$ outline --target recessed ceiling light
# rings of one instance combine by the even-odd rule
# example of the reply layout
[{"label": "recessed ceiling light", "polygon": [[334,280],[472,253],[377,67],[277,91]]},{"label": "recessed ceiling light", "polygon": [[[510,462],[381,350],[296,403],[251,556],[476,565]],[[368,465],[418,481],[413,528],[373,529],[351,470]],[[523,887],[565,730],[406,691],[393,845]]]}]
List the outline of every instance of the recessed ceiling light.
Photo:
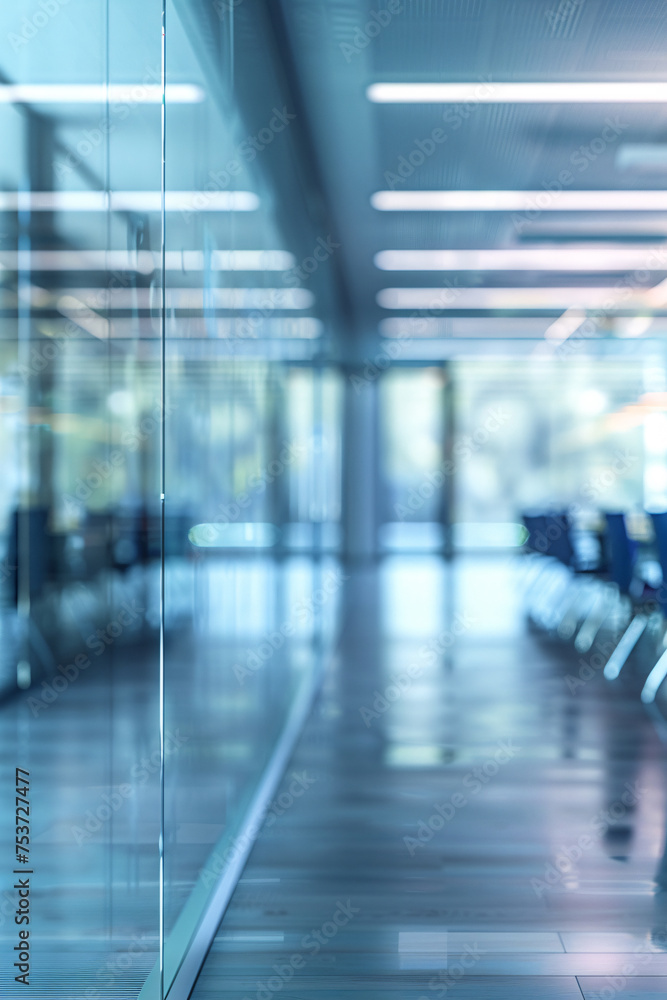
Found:
[{"label": "recessed ceiling light", "polygon": [[[0,211],[86,211],[90,212],[121,211],[137,211],[158,212],[161,208],[161,191],[113,191],[109,193],[102,191],[44,191],[22,192],[0,192]],[[187,218],[200,212],[233,211],[253,211],[259,207],[259,198],[255,193],[246,191],[167,191],[165,201],[166,211],[182,211]]]},{"label": "recessed ceiling light", "polygon": [[390,310],[422,310],[433,315],[452,310],[480,309],[521,310],[529,309],[550,310],[602,310],[610,313],[640,307],[645,308],[662,308],[654,294],[652,303],[652,289],[630,288],[626,285],[620,288],[610,287],[478,287],[386,288],[377,293],[376,300],[381,307]]},{"label": "recessed ceiling light", "polygon": [[[275,310],[301,310],[310,308],[315,303],[314,295],[310,290],[302,288],[225,287],[209,289],[206,294],[214,308],[234,310],[264,310],[268,316]],[[88,288],[68,289],[71,308],[96,309],[151,309],[159,304],[160,290],[147,288]],[[166,292],[167,304],[171,309],[202,310],[204,306],[204,292],[203,288],[167,287]]]},{"label": "recessed ceiling light", "polygon": [[[4,84],[0,85],[0,103],[33,103],[37,104],[86,103],[104,104],[108,101],[116,103],[162,103],[162,86],[157,84],[136,83],[132,84]],[[205,93],[201,87],[191,84],[175,84],[166,86],[166,101],[173,103],[200,103],[205,99]]]},{"label": "recessed ceiling light", "polygon": [[446,190],[424,191],[406,191],[384,190],[374,193],[371,197],[371,205],[379,211],[497,211],[534,213],[535,219],[544,211],[667,211],[667,190],[594,190],[590,191],[574,190],[544,190],[529,191],[485,190],[476,191]]},{"label": "recessed ceiling light", "polygon": [[613,103],[667,103],[667,82],[655,81],[573,82],[508,82],[478,81],[461,83],[395,83],[381,82],[370,85],[366,92],[368,99],[375,103]]},{"label": "recessed ceiling light", "polygon": [[[161,254],[144,250],[133,253],[123,250],[34,250],[22,253],[22,260],[16,251],[0,252],[0,269],[18,270],[20,260],[22,269],[34,271],[59,271],[130,270],[148,274],[161,267]],[[212,271],[282,271],[295,267],[296,259],[292,253],[280,250],[218,250],[210,253],[210,266]],[[186,272],[204,270],[205,256],[201,250],[167,250],[165,254],[166,269]]]},{"label": "recessed ceiling light", "polygon": [[518,317],[480,316],[415,317],[409,316],[390,316],[381,320],[378,328],[381,336],[388,338],[431,339],[436,338],[445,339],[458,338],[497,339],[543,339],[545,332],[553,321],[547,317],[523,316]]},{"label": "recessed ceiling light", "polygon": [[555,247],[457,250],[384,250],[375,255],[374,262],[379,269],[389,271],[500,271],[504,270],[594,272],[611,271],[625,271],[637,268],[653,270],[667,270],[667,243],[660,245],[643,244],[632,246],[577,243]]}]

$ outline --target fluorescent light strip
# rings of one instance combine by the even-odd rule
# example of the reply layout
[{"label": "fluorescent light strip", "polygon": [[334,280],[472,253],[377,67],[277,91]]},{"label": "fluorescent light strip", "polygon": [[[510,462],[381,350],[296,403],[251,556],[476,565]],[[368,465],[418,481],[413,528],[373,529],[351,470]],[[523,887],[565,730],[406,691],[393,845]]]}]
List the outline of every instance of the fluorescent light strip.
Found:
[{"label": "fluorescent light strip", "polygon": [[[310,290],[299,288],[231,288],[212,288],[205,293],[212,306],[219,309],[262,310],[268,315],[275,310],[301,310],[310,308],[314,303],[314,295]],[[70,300],[74,298],[86,309],[150,309],[159,307],[161,297],[159,288],[115,288],[87,288],[69,289],[62,294],[68,301],[68,308],[74,308]],[[178,309],[203,310],[204,291],[200,288],[167,287],[167,307]],[[49,305],[40,299],[38,307]],[[63,299],[58,299],[58,308]]]},{"label": "fluorescent light strip", "polygon": [[569,103],[579,104],[594,103],[667,103],[667,82],[660,81],[568,82],[507,82],[479,81],[462,83],[375,83],[368,87],[366,93],[369,100],[375,103]]},{"label": "fluorescent light strip", "polygon": [[[211,265],[214,270],[227,271],[262,271],[267,270],[284,271],[295,267],[297,262],[295,257],[291,252],[280,250],[238,250],[230,251],[225,250],[221,251],[213,251],[211,255]],[[183,251],[183,256],[189,260],[194,260],[194,257],[188,255],[198,254],[200,251]],[[199,267],[186,263],[185,269],[191,267],[194,271]]]},{"label": "fluorescent light strip", "polygon": [[596,244],[585,245],[579,244],[550,247],[467,250],[386,250],[375,254],[375,266],[384,271],[500,271],[504,270],[547,271],[625,271],[634,269],[667,270],[667,243],[660,245],[614,246]]},{"label": "fluorescent light strip", "polygon": [[544,211],[667,211],[667,191],[607,190],[602,191],[560,190],[551,191],[546,189],[533,191],[482,190],[478,191],[399,191],[385,190],[374,193],[371,197],[371,206],[380,211],[524,211],[539,214]]},{"label": "fluorescent light strip", "polygon": [[583,213],[575,216],[571,214],[552,211],[537,219],[532,223],[530,231],[534,238],[544,242],[559,241],[569,242],[577,238],[578,233],[583,240],[596,239],[622,243],[626,240],[630,242],[641,240],[664,241],[667,237],[667,218],[664,213],[630,213],[614,212],[603,214],[598,212],[592,219]]},{"label": "fluorescent light strip", "polygon": [[[252,335],[251,339],[303,339],[312,340],[321,337],[324,331],[322,321],[314,317],[284,317],[270,317],[262,320],[257,324],[253,324]],[[247,340],[246,321],[245,317],[237,318],[219,318],[217,322],[218,335],[222,338],[232,338],[239,337]]]},{"label": "fluorescent light strip", "polygon": [[[596,309],[612,312],[617,308],[625,310],[638,307],[646,308],[651,306],[651,289],[634,289],[628,297],[628,286],[618,289],[607,287],[514,287],[492,288],[488,287],[384,288],[377,294],[376,301],[382,308],[390,310],[421,310],[437,312],[464,309],[536,309],[565,311],[571,309],[589,310]],[[654,295],[655,307],[659,308]]]},{"label": "fluorescent light strip", "polygon": [[[158,84],[59,84],[8,84],[0,85],[0,103],[72,104],[103,104],[107,101],[117,103],[147,103],[160,104],[162,100],[162,87]],[[199,103],[204,100],[205,94],[202,88],[193,84],[175,84],[166,86],[166,100],[172,103]]]},{"label": "fluorescent light strip", "polygon": [[[113,191],[109,193],[102,191],[35,191],[28,193],[12,192],[0,192],[0,211],[16,211],[20,208],[27,211],[85,211],[90,212],[121,211],[136,211],[159,212],[161,207],[161,195],[159,191]],[[166,196],[166,211],[183,211],[187,218],[200,212],[233,211],[255,211],[259,206],[259,198],[255,193],[246,191],[167,191]]]},{"label": "fluorescent light strip", "polygon": [[[218,338],[226,340],[252,340],[256,341],[295,340],[315,340],[323,336],[324,328],[322,322],[314,317],[304,316],[281,316],[265,318],[257,322],[245,316],[217,318],[215,328]],[[101,339],[107,336],[119,340],[136,338],[145,339],[160,339],[159,325],[149,323],[147,327],[139,326],[136,316],[128,317],[113,316],[108,319],[88,309],[82,302],[61,301],[60,313]],[[205,319],[202,315],[196,319],[176,320],[169,334],[170,339],[197,340],[210,340],[211,334]],[[56,338],[60,331],[56,328],[52,333]]]},{"label": "fluorescent light strip", "polygon": [[553,321],[548,318],[531,316],[509,317],[488,316],[476,317],[400,317],[392,316],[379,321],[379,331],[382,336],[388,338],[430,339],[474,338],[479,339],[530,339],[543,340],[546,330]]},{"label": "fluorescent light strip", "polygon": [[[160,267],[160,254],[143,251],[132,253],[122,250],[36,250],[25,253],[20,263],[22,269],[34,271],[54,271],[131,270],[148,275]],[[280,250],[238,250],[234,251],[211,251],[210,268],[215,271],[285,271],[295,266],[297,260],[292,253]],[[166,251],[166,269],[188,272],[204,270],[204,252],[195,250]],[[19,266],[19,254],[15,252],[0,252],[0,269],[17,270]]]}]

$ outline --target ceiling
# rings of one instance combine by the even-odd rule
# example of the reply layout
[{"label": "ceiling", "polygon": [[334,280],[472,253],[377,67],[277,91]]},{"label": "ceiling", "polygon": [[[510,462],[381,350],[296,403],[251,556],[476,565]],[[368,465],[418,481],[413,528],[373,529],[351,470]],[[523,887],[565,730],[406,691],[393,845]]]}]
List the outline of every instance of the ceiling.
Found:
[{"label": "ceiling", "polygon": [[[275,6],[273,19],[287,71],[300,106],[338,250],[340,273],[356,342],[369,345],[383,319],[414,315],[414,307],[390,311],[377,304],[376,296],[383,288],[494,287],[501,288],[603,286],[615,284],[624,273],[597,265],[593,246],[587,272],[517,270],[381,271],[374,264],[374,254],[384,250],[481,249],[586,244],[660,243],[667,238],[667,212],[539,210],[531,215],[505,211],[378,211],[370,205],[372,193],[393,187],[396,191],[537,191],[554,186],[561,171],[570,171],[569,190],[594,191],[656,190],[664,188],[667,175],[667,108],[662,104],[471,103],[464,106],[438,103],[371,103],[365,92],[376,82],[581,82],[665,80],[667,6],[659,0],[409,0],[402,3],[373,0],[283,0]],[[476,329],[492,337],[511,333],[511,316],[535,317],[537,336],[564,310],[523,305],[490,310],[468,294],[438,315],[431,334],[447,336],[447,322],[456,317],[476,317]],[[433,150],[427,141],[437,128],[447,136]],[[411,171],[407,159],[420,143],[429,155],[414,157]],[[667,271],[654,271],[645,287],[665,279]]]},{"label": "ceiling", "polygon": [[[544,102],[374,103],[366,92],[377,83],[467,83],[491,89],[501,83],[663,82],[667,41],[667,5],[661,0],[223,0],[174,0],[168,11],[168,81],[201,88],[204,100],[167,107],[167,186],[171,191],[201,191],[273,117],[276,108],[289,111],[289,125],[223,188],[254,193],[260,208],[245,212],[168,213],[167,244],[175,254],[203,247],[288,251],[298,267],[324,244],[330,248],[314,273],[295,278],[315,303],[298,314],[323,321],[339,354],[363,361],[390,339],[409,340],[400,357],[444,357],[457,342],[474,342],[488,353],[511,341],[522,351],[572,325],[619,282],[638,286],[633,300],[614,301],[585,340],[585,349],[626,352],[667,335],[667,289],[649,290],[667,279],[667,254],[637,279],[642,249],[667,242],[667,213],[648,200],[644,210],[564,210],[558,178],[568,172],[567,194],[663,191],[667,177],[667,102],[627,103]],[[55,175],[51,168],[106,119],[104,105],[65,103],[0,104],[0,190],[14,193],[30,171],[33,190],[156,192],[160,183],[160,104],[137,99],[123,117],[112,112],[109,142],[96,144],[69,173]],[[159,0],[111,0],[106,35],[105,0],[70,0],[26,46],[1,45],[0,83],[132,83],[159,79]],[[33,250],[158,248],[160,235],[159,211],[144,214],[64,211],[33,216]],[[542,192],[543,208],[524,210],[380,211],[370,203],[375,193],[389,190],[394,196],[411,193]],[[402,269],[400,252],[405,251],[501,251],[501,256],[451,257],[426,269]],[[100,274],[64,268],[56,276],[37,275],[42,286],[99,286]],[[27,0],[0,10],[0,38],[7,40],[34,11]],[[215,282],[253,289],[277,285],[275,272],[239,271]],[[2,251],[16,249],[16,214],[5,211]],[[376,267],[375,255],[399,251],[395,270]],[[169,282],[186,288],[202,278],[183,269]],[[630,252],[630,264],[611,264],[616,249]],[[535,258],[506,252],[525,249]]]}]

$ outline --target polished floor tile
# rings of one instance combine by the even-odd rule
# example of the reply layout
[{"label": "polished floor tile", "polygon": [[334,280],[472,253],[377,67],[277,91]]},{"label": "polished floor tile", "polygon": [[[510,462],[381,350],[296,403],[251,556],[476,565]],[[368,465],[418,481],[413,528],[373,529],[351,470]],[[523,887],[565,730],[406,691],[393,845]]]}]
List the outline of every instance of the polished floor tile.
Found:
[{"label": "polished floor tile", "polygon": [[663,1000],[667,993],[667,977],[639,976],[618,976],[613,978],[581,978],[579,981],[584,1000],[598,1000],[602,997],[609,997],[617,995],[624,1000]]},{"label": "polished floor tile", "polygon": [[195,989],[195,999],[219,996],[267,1000],[267,996],[372,998],[397,994],[407,998],[582,998],[578,982],[601,983],[635,964],[653,984],[667,974],[667,902],[658,886],[665,844],[665,747],[637,695],[644,665],[636,662],[614,686],[598,673],[573,693],[567,682],[582,660],[566,643],[556,642],[528,626],[523,612],[520,560],[467,558],[450,565],[433,559],[391,557],[374,568],[356,571],[347,585],[342,641],[285,779],[286,788],[295,772],[309,776],[309,788],[262,831]]},{"label": "polished floor tile", "polygon": [[[432,998],[445,996],[443,989],[447,986],[447,993],[461,1000],[582,1000],[582,993],[574,977],[498,977],[492,978],[472,976],[464,980],[437,983],[431,988],[426,984],[404,983],[394,976],[381,984],[376,981],[350,982],[338,977],[322,987],[305,984],[300,981],[298,985],[286,987],[276,994],[287,1000],[311,1000],[314,996],[320,1000],[386,1000],[387,996],[410,1000],[421,1000],[425,993]],[[255,995],[252,988],[257,984],[250,981],[246,987],[232,985],[229,989],[219,984],[209,988],[205,981],[196,988],[194,996],[207,1000],[213,997],[223,997],[227,1000],[242,1000],[246,997]],[[653,994],[643,995],[640,1000],[654,1000]],[[268,986],[262,984],[265,991]]]},{"label": "polished floor tile", "polygon": [[[86,990],[105,986],[102,996],[135,998],[158,958],[160,905],[158,844],[160,833],[158,631],[137,626],[137,634],[109,647],[69,682],[42,683],[0,704],[0,755],[8,764],[0,770],[0,841],[13,844],[14,814],[6,805],[13,802],[14,767],[30,770],[33,957],[30,988],[47,991],[49,1000],[86,997]],[[296,612],[313,588],[335,575],[335,565],[299,558],[210,561],[209,569],[171,566],[166,658],[166,819],[164,913],[167,935],[172,931],[220,838],[233,839],[301,683],[315,667],[327,641],[322,622]],[[17,929],[11,916],[17,904],[8,866],[0,892],[0,976],[11,969]],[[295,619],[293,644],[272,650],[263,665],[240,683],[233,670],[276,628]],[[123,589],[117,599],[149,607],[141,592],[154,593],[158,579],[153,565],[114,582]],[[177,596],[186,605],[196,592],[207,616],[216,621],[216,629],[186,627],[174,611]],[[0,997],[15,999],[25,988],[11,977],[0,981]],[[88,593],[89,613],[103,614],[107,605]],[[333,590],[319,612],[334,616],[336,596]],[[91,650],[82,637],[73,636],[74,651]],[[79,630],[85,638],[93,629],[82,613]],[[79,969],[77,982],[67,983],[67,967]],[[0,613],[0,635],[5,636],[7,617]],[[4,653],[0,649],[0,683]]]}]

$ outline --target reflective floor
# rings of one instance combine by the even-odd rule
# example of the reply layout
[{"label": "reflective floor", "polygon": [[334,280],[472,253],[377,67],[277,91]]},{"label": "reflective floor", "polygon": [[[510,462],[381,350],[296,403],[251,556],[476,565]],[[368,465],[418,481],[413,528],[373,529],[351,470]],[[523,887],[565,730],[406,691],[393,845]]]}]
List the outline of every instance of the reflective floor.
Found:
[{"label": "reflective floor", "polygon": [[[13,803],[14,768],[17,764],[31,772],[31,839],[33,964],[32,995],[54,1000],[137,997],[158,957],[159,732],[156,725],[158,698],[156,641],[149,619],[157,588],[155,566],[112,582],[123,589],[114,604],[137,611],[126,630],[107,646],[96,640],[91,617],[71,599],[79,638],[72,651],[89,653],[88,667],[64,676],[56,673],[0,706],[1,802]],[[239,832],[251,796],[265,768],[299,690],[317,668],[322,649],[330,643],[343,576],[335,560],[292,556],[279,559],[253,556],[246,558],[210,558],[170,564],[166,661],[169,689],[166,700],[165,782],[168,799],[164,902],[168,969],[178,964],[220,868],[206,876],[211,857],[222,855]],[[13,981],[12,950],[17,941],[14,920],[16,893],[5,880],[0,897],[0,996],[15,997],[22,991]],[[0,809],[0,837],[13,844],[13,811]],[[17,625],[7,613],[7,648]],[[89,613],[93,612],[92,592],[88,590]],[[197,605],[196,623],[189,609]]]},{"label": "reflective floor", "polygon": [[616,996],[646,1000],[667,996],[667,896],[660,888],[665,842],[665,752],[662,716],[651,717],[639,702],[639,687],[651,650],[640,648],[617,683],[605,682],[593,649],[586,657],[588,681],[572,686],[583,665],[571,647],[547,638],[529,626],[524,615],[525,577],[521,559],[468,557],[448,567],[438,559],[401,556],[384,560],[377,569],[355,570],[346,587],[342,644],[329,668],[324,688],[197,983],[194,998],[303,999],[314,996],[436,998],[577,1000]]}]

